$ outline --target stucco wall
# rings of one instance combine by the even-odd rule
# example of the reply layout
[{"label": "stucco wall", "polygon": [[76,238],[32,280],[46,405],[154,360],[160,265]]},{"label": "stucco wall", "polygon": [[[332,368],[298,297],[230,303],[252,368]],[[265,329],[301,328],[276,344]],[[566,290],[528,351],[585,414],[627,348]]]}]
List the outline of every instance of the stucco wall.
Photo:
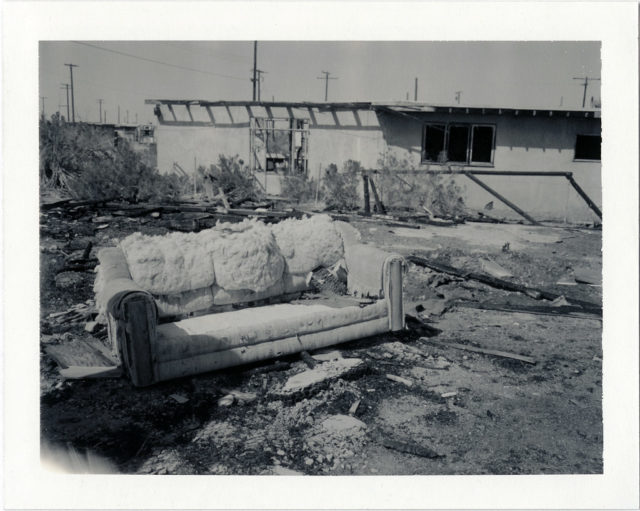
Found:
[{"label": "stucco wall", "polygon": [[[437,113],[413,114],[414,118],[392,114],[376,114],[370,110],[357,113],[341,112],[337,115],[317,112],[310,117],[307,112],[294,111],[296,117],[311,118],[308,157],[309,176],[315,180],[331,162],[341,167],[349,159],[357,160],[366,168],[377,168],[379,157],[387,148],[402,158],[406,158],[417,168],[441,168],[434,164],[421,164],[421,155],[423,124],[429,122],[494,124],[496,128],[494,160],[490,170],[551,171],[573,172],[575,179],[597,205],[601,206],[601,162],[574,161],[575,134],[596,134],[600,132],[600,120],[570,117],[550,117],[542,112],[538,115],[474,115]],[[198,165],[208,165],[216,162],[220,154],[231,156],[237,154],[248,163],[249,159],[249,133],[246,118],[238,119],[241,112],[234,115],[235,124],[216,127],[161,126],[157,129],[158,165],[161,172],[170,172],[174,162],[178,162],[186,172],[193,172],[195,156]],[[541,219],[567,220],[571,222],[593,221],[597,219],[564,177],[506,177],[478,176],[482,180],[535,217]],[[515,213],[466,177],[447,178],[456,180],[465,191],[465,201],[470,208],[481,209],[491,200],[494,205],[492,215],[518,217]],[[270,194],[279,192],[279,179],[274,175],[269,187]]]},{"label": "stucco wall", "polygon": [[227,156],[233,156],[237,154],[247,162],[249,153],[249,135],[247,127],[227,127],[223,128],[209,127],[167,126],[162,124],[156,131],[157,143],[158,168],[161,173],[170,173],[175,161],[189,174],[194,171],[194,157],[198,166],[207,166],[217,162],[220,154]]},{"label": "stucco wall", "polygon": [[[408,159],[417,168],[439,169],[437,164],[421,164],[422,133],[424,122],[495,124],[495,148],[493,166],[487,167],[464,166],[465,169],[485,168],[489,170],[550,171],[572,172],[575,179],[597,205],[601,207],[601,162],[574,161],[574,147],[577,134],[600,134],[600,119],[570,118],[551,118],[548,115],[528,116],[444,114],[422,114],[416,119],[386,114],[379,116],[386,144],[399,157]],[[567,220],[571,222],[592,221],[598,219],[564,177],[507,177],[477,176],[484,182],[533,216],[542,219]],[[465,201],[470,208],[480,209],[491,200],[494,204],[493,214],[517,217],[515,213],[476,184],[466,178],[456,178],[456,182],[465,187]]]}]

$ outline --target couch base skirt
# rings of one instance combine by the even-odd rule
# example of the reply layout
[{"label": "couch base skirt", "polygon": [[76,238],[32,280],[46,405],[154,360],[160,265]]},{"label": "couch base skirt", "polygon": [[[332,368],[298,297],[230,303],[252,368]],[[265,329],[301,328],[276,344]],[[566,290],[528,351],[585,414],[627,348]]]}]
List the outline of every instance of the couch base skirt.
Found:
[{"label": "couch base skirt", "polygon": [[155,363],[154,368],[154,378],[156,382],[255,362],[289,355],[305,350],[314,350],[349,341],[382,333],[389,331],[389,321],[387,317],[383,317],[343,326],[334,329],[318,332],[301,334],[280,339],[232,348],[227,350],[204,354],[182,359]]}]

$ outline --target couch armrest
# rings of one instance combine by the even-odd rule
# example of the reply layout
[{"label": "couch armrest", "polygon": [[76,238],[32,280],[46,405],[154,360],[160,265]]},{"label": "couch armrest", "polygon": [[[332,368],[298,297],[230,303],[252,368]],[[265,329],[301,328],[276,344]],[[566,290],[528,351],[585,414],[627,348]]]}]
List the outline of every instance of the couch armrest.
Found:
[{"label": "couch armrest", "polygon": [[98,310],[106,316],[109,336],[113,352],[117,355],[135,386],[149,385],[155,381],[152,363],[155,344],[157,317],[157,308],[153,296],[134,282],[130,276],[125,256],[119,247],[102,249],[98,254],[99,263],[95,287]]},{"label": "couch armrest", "polygon": [[402,277],[405,267],[404,258],[398,254],[389,253],[374,246],[358,243],[345,248],[345,260],[347,268],[347,285],[349,293],[366,297],[378,298],[383,297],[387,300],[389,307],[390,330],[394,331],[404,329],[404,315],[402,303]]}]

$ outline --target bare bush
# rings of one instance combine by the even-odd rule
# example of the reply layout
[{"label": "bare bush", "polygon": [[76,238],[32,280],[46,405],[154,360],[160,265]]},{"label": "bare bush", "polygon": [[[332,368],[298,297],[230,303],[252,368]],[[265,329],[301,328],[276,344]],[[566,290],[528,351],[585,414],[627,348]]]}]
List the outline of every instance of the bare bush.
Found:
[{"label": "bare bush", "polygon": [[357,209],[359,204],[359,199],[358,188],[362,173],[362,168],[359,161],[349,160],[344,163],[342,172],[339,172],[336,165],[332,164],[325,170],[325,174],[323,180],[323,185],[325,200],[328,208],[340,210],[350,210]]},{"label": "bare bush", "polygon": [[231,203],[239,203],[248,200],[260,200],[263,194],[249,169],[238,155],[232,156],[219,155],[218,162],[207,167],[201,166],[198,169],[198,173],[203,180],[206,193],[210,197],[217,195],[221,189]]},{"label": "bare bush", "polygon": [[159,200],[178,197],[182,187],[178,176],[161,176],[158,171],[147,163],[148,155],[133,150],[126,141],[120,139],[116,145],[114,134],[102,128],[82,123],[71,124],[58,114],[54,114],[50,120],[42,120],[40,126],[40,181],[42,187],[64,189],[74,198],[93,199],[120,198],[131,201]]},{"label": "bare bush", "polygon": [[316,183],[308,178],[305,174],[299,173],[301,174],[287,174],[281,177],[281,194],[285,197],[297,203],[309,201],[314,198],[316,189]]},{"label": "bare bush", "polygon": [[387,150],[378,161],[378,172],[375,176],[376,184],[382,201],[389,209],[421,209],[425,208],[437,216],[452,217],[463,215],[466,211],[463,195],[463,190],[455,181],[454,177],[450,175],[433,175],[416,168],[413,164],[406,159],[401,159]]}]

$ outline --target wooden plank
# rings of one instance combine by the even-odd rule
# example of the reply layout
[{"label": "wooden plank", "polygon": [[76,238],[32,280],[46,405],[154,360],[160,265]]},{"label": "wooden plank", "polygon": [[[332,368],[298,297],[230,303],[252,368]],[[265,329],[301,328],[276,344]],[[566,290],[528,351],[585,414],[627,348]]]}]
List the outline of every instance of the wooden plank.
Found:
[{"label": "wooden plank", "polygon": [[505,358],[517,360],[534,365],[538,362],[533,358],[517,354],[503,351],[480,348],[468,345],[461,344],[440,340],[421,338],[419,340],[444,345],[456,349],[473,352]]},{"label": "wooden plank", "polygon": [[[560,295],[536,288],[532,288],[512,282],[507,281],[484,274],[469,272],[464,272],[458,269],[439,262],[429,260],[423,257],[414,255],[410,255],[405,258],[413,263],[442,273],[446,273],[461,278],[475,280],[499,289],[523,293],[535,299],[556,300]],[[600,305],[580,300],[574,298],[566,297],[567,301],[574,305],[578,305],[584,309],[595,312],[600,311],[601,315],[602,308]]]},{"label": "wooden plank", "polygon": [[74,339],[71,341],[45,347],[45,351],[60,367],[65,368],[77,366],[100,366],[104,367],[113,366],[115,361],[109,356],[89,343],[81,339]]},{"label": "wooden plank", "polygon": [[598,207],[584,191],[578,184],[570,174],[566,176],[570,183],[577,192],[597,216],[602,220],[602,212]]},{"label": "wooden plank", "polygon": [[375,202],[376,204],[377,212],[380,214],[386,214],[386,209],[380,199],[373,179],[369,179],[370,184],[372,193],[373,193]]},{"label": "wooden plank", "polygon": [[539,226],[541,224],[535,220],[525,212],[516,205],[507,199],[492,188],[487,185],[472,174],[466,170],[461,172],[477,184],[506,205],[515,211],[534,225]]},{"label": "wooden plank", "polygon": [[369,184],[369,178],[367,174],[363,172],[362,178],[363,176],[364,198],[364,214],[369,217],[371,213],[370,205]]}]

